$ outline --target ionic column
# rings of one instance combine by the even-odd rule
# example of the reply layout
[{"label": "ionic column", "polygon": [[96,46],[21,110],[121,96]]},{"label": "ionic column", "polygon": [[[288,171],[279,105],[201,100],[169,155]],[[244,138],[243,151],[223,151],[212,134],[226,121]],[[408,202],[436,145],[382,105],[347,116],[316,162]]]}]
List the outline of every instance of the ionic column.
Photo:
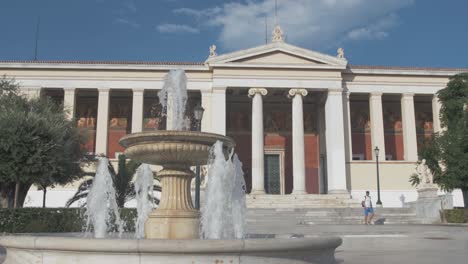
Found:
[{"label": "ionic column", "polygon": [[263,116],[263,105],[262,96],[265,96],[267,94],[267,90],[263,88],[251,88],[248,92],[249,97],[252,98],[252,165],[252,187],[251,194],[265,194],[264,183],[264,139]]},{"label": "ionic column", "polygon": [[344,121],[345,127],[345,138],[346,156],[346,160],[347,162],[352,161],[352,139],[351,126],[350,105],[350,93],[349,91],[344,93],[343,99],[344,109],[344,113],[345,123]]},{"label": "ionic column", "polygon": [[211,98],[212,96],[212,101],[211,105],[213,110],[212,113],[212,129],[213,133],[221,134],[222,135],[226,135],[226,87],[214,87],[212,93]]},{"label": "ionic column", "polygon": [[[382,93],[371,93],[369,99],[371,130],[372,153],[374,152],[375,146],[379,148],[381,155],[379,155],[379,159],[385,160],[385,144],[384,125],[383,116],[382,97]],[[372,155],[372,159],[375,160],[375,155]]]},{"label": "ionic column", "polygon": [[95,152],[98,154],[102,154],[107,155],[107,147],[108,125],[109,99],[109,94],[110,88],[99,88],[98,107],[97,120],[96,143],[96,148]]},{"label": "ionic column", "polygon": [[336,90],[329,90],[325,106],[326,137],[327,167],[328,193],[348,193],[346,183],[345,145],[343,103],[342,92],[341,88]]},{"label": "ionic column", "polygon": [[75,98],[76,93],[76,89],[74,88],[64,88],[64,110],[68,111],[67,112],[67,118],[71,120],[72,119],[75,117],[75,108],[76,96]]},{"label": "ionic column", "polygon": [[133,93],[132,112],[132,128],[131,132],[133,133],[140,132],[143,130],[143,117],[144,95],[144,89],[133,89]]},{"label": "ionic column", "polygon": [[418,161],[417,143],[416,128],[415,119],[414,98],[414,94],[410,93],[407,93],[402,95],[401,101],[402,117],[403,132],[404,152],[404,159],[407,161]]},{"label": "ionic column", "polygon": [[437,95],[434,95],[432,99],[432,105],[433,121],[433,125],[434,133],[437,133],[442,131],[440,118],[440,114],[441,104],[439,100],[438,99]]},{"label": "ionic column", "polygon": [[212,132],[212,128],[211,123],[213,113],[212,106],[212,94],[210,90],[210,92],[202,91],[201,94],[201,105],[204,109],[204,113],[201,124],[201,131],[206,132]]},{"label": "ionic column", "polygon": [[307,90],[303,89],[290,89],[287,97],[292,98],[292,135],[293,163],[293,194],[306,194],[305,181],[305,159],[304,136],[303,107],[303,101],[302,97],[308,94]]}]

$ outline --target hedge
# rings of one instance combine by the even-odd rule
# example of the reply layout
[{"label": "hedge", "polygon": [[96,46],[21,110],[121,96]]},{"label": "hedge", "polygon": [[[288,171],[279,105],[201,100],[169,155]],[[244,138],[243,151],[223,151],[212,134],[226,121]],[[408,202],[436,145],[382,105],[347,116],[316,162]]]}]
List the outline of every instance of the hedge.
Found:
[{"label": "hedge", "polygon": [[[17,209],[0,209],[0,233],[45,233],[68,232],[84,232],[86,228],[85,210],[81,208],[19,208]],[[125,222],[124,229],[127,232],[134,232],[134,220],[136,216],[136,209],[125,208],[120,210],[121,218]]]},{"label": "hedge", "polygon": [[458,208],[454,209],[444,210],[444,216],[447,222],[450,223],[468,223],[468,209]]}]

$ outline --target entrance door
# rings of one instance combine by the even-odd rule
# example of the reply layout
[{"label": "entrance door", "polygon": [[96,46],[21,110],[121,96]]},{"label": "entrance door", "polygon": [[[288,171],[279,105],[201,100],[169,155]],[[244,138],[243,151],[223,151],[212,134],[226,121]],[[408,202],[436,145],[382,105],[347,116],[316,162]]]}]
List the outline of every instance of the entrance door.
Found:
[{"label": "entrance door", "polygon": [[281,171],[281,162],[279,154],[264,154],[264,171],[265,173],[264,178],[264,182],[265,192],[268,194],[282,194]]}]

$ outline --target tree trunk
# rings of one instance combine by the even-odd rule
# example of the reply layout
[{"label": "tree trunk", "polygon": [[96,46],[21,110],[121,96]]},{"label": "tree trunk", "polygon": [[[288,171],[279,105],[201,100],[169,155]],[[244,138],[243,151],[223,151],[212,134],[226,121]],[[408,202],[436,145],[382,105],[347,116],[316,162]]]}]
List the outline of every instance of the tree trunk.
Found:
[{"label": "tree trunk", "polygon": [[22,208],[25,201],[25,199],[29,190],[32,185],[32,183],[24,183],[20,184],[20,187],[18,199],[18,207],[21,208]]},{"label": "tree trunk", "polygon": [[17,181],[15,185],[14,199],[14,203],[13,208],[18,208],[18,203],[19,193],[20,187],[20,183]]},{"label": "tree trunk", "polygon": [[41,207],[45,208],[46,206],[46,199],[47,187],[43,186],[43,206]]}]

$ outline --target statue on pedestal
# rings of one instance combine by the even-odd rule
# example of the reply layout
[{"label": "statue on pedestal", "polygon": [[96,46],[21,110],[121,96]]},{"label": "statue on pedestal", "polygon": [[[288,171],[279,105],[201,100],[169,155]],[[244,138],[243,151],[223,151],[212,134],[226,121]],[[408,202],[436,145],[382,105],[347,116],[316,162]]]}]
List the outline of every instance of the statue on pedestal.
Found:
[{"label": "statue on pedestal", "polygon": [[422,187],[433,186],[433,175],[430,170],[426,163],[426,161],[427,160],[423,159],[420,164],[416,167],[416,171],[420,180],[420,186]]}]

